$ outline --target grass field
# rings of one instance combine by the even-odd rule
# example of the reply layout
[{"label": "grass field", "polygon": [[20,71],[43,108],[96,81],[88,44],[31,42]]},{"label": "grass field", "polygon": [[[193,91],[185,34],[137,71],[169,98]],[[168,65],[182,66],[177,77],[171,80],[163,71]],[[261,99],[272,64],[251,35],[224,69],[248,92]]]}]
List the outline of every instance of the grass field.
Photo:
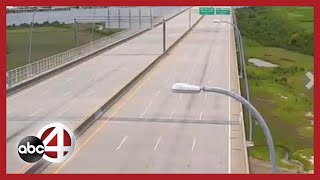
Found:
[{"label": "grass field", "polygon": [[[302,164],[305,171],[313,170],[313,164],[309,161],[313,155],[314,151],[314,137],[313,118],[305,116],[309,112],[314,113],[313,104],[314,92],[305,87],[306,80],[305,73],[314,71],[313,66],[314,58],[313,56],[277,47],[270,47],[257,41],[259,36],[251,37],[248,33],[244,40],[245,52],[246,58],[257,58],[279,65],[279,67],[273,68],[266,68],[258,67],[251,63],[247,62],[247,73],[249,81],[250,95],[253,104],[266,120],[272,135],[276,148],[278,164],[283,167],[292,168],[298,167],[296,161]],[[313,33],[313,22],[310,18],[313,10],[309,8],[300,7],[288,8],[273,7],[266,12],[276,12],[276,14],[282,12],[290,24],[305,28],[308,33]],[[254,139],[255,147],[249,150],[250,156],[262,160],[269,161],[269,153],[264,135],[260,127],[255,125],[254,132]],[[290,162],[284,161],[286,153],[288,153]],[[281,36],[272,38],[282,38],[283,34]],[[264,33],[268,33],[267,29]]]},{"label": "grass field", "polygon": [[[289,158],[295,158],[294,153],[300,150],[304,150],[309,157],[313,154],[313,126],[305,115],[309,112],[313,112],[313,91],[306,88],[304,78],[307,71],[313,72],[313,57],[279,48],[260,46],[249,46],[245,39],[246,55],[247,58],[259,58],[281,66],[274,68],[264,68],[258,67],[248,62],[247,70],[250,87],[251,100],[255,106],[266,120],[272,134],[277,150],[279,163],[283,166],[288,166],[282,160],[286,151],[289,153]],[[249,153],[258,159],[269,160],[269,154],[264,136],[259,126],[255,126],[254,135],[255,149]],[[314,169],[308,161],[304,162],[306,170]]]},{"label": "grass field", "polygon": [[[48,26],[46,27],[35,27],[33,31],[32,46],[32,55],[31,57],[32,61],[40,60],[40,59],[57,54],[70,49],[76,47],[75,32],[72,24],[59,27]],[[17,28],[8,28],[6,32],[7,43],[6,45],[7,49],[6,60],[6,66],[7,70],[8,70],[27,64],[28,59],[29,37],[30,28],[15,27]],[[79,37],[78,41],[80,45],[90,42],[92,37],[91,34],[91,24],[82,24],[79,33]],[[93,38],[95,40],[109,35],[116,32],[120,31],[120,29],[110,29],[100,32],[95,31]]]},{"label": "grass field", "polygon": [[249,37],[254,40],[265,46],[278,47],[306,54],[313,55],[313,23],[313,7],[249,7],[247,8],[243,8],[237,9],[236,14],[237,18],[239,19],[238,24],[241,31],[244,36]]},{"label": "grass field", "polygon": [[309,33],[313,33],[314,31],[314,22],[313,24],[314,17],[313,19],[314,12],[313,7],[273,7],[272,10],[275,14],[285,16],[285,20],[286,19],[292,24],[297,25],[305,30]]}]

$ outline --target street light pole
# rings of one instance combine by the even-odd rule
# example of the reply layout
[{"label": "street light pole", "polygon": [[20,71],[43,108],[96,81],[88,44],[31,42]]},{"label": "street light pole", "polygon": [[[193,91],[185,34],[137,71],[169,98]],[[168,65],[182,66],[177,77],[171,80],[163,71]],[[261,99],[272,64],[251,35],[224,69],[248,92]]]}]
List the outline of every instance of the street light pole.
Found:
[{"label": "street light pole", "polygon": [[31,62],[31,58],[32,46],[32,36],[34,23],[34,19],[35,15],[38,11],[38,7],[32,15],[32,20],[31,27],[29,35],[29,44],[28,59],[28,64],[32,63]]},{"label": "street light pole", "polygon": [[[245,59],[242,59],[242,53],[243,53],[242,49],[243,51],[242,47],[242,36],[240,31],[236,25],[230,22],[222,20],[215,20],[212,22],[217,23],[226,23],[232,26],[236,29],[237,33],[240,38],[240,40],[241,42],[238,42],[240,49],[240,59],[241,57],[240,64],[240,75],[242,78],[244,69],[243,60]],[[237,38],[236,40],[238,40]]]},{"label": "street light pole", "polygon": [[[240,65],[243,66],[239,69],[241,69],[240,76],[244,76],[245,83],[246,89],[246,97],[249,102],[250,102],[250,98],[249,91],[248,83],[246,69],[244,53],[243,45],[242,36],[240,31],[236,25],[230,22],[222,20],[215,20],[212,22],[217,23],[226,23],[234,27],[236,30],[240,40],[240,42],[238,42],[240,48],[239,53],[240,51],[240,56],[241,60],[240,61]],[[249,140],[252,144],[253,140],[253,126],[251,114],[251,113],[249,108]]]},{"label": "street light pole", "polygon": [[166,49],[166,21],[163,17],[163,53],[165,53]]},{"label": "street light pole", "polygon": [[96,13],[96,8],[94,8],[94,17],[92,23],[91,36],[91,46],[94,38],[94,28],[95,22],[94,24]]},{"label": "street light pole", "polygon": [[271,160],[272,168],[272,173],[277,173],[276,155],[273,140],[271,134],[267,125],[265,121],[261,115],[251,103],[241,96],[237,94],[227,90],[221,88],[204,86],[202,87],[188,84],[184,83],[177,83],[173,85],[171,89],[173,93],[187,93],[189,94],[200,93],[201,91],[206,92],[212,92],[226,95],[238,101],[243,104],[246,108],[251,109],[249,110],[253,112],[253,114],[260,125],[266,137],[269,150],[270,162]]}]

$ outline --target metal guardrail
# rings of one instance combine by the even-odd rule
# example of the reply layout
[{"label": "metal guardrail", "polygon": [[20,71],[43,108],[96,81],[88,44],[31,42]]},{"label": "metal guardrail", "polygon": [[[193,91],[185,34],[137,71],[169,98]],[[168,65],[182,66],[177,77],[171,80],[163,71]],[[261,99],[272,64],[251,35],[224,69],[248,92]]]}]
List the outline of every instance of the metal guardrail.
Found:
[{"label": "metal guardrail", "polygon": [[[249,84],[247,76],[246,67],[246,60],[245,60],[243,44],[241,33],[238,27],[237,18],[234,10],[233,8],[232,13],[234,27],[234,31],[238,47],[238,51],[240,62],[241,64],[242,62],[242,69],[240,69],[241,73],[239,74],[243,75],[245,88],[246,95],[246,99],[250,102],[250,93]],[[249,130],[249,142],[253,143],[253,126],[252,115],[250,110],[248,110]],[[237,32],[239,33],[236,33]]]},{"label": "metal guardrail", "polygon": [[42,74],[50,70],[78,60],[79,59],[87,56],[103,48],[116,41],[124,38],[146,29],[131,29],[129,30],[125,30],[100,39],[83,45],[69,50],[43,59],[23,66],[14,69],[7,72],[8,74],[7,79],[8,89],[9,89],[19,83]]}]

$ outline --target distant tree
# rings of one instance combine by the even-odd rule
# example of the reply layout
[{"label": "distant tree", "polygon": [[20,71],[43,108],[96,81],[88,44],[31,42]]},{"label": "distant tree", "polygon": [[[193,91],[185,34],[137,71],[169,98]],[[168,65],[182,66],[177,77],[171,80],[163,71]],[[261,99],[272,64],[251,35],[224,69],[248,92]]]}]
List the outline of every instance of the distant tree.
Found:
[{"label": "distant tree", "polygon": [[30,24],[25,23],[23,23],[19,25],[21,26],[19,27],[27,28],[25,27],[30,27]]},{"label": "distant tree", "polygon": [[47,21],[46,21],[41,24],[44,26],[49,26],[51,24]]},{"label": "distant tree", "polygon": [[50,26],[59,27],[60,26],[60,22],[56,21],[55,21],[51,23]]}]

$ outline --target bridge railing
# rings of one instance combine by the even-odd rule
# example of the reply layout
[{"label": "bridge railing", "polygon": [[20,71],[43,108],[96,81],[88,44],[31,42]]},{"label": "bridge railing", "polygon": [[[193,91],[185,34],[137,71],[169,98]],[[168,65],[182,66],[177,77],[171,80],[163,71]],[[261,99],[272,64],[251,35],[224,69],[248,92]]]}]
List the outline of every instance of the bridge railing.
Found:
[{"label": "bridge railing", "polygon": [[53,69],[78,60],[87,56],[92,53],[104,48],[109,45],[119,40],[130,36],[146,29],[128,29],[130,30],[125,30],[100,39],[83,45],[77,47],[61,53],[54,55],[32,63],[16,68],[7,72],[8,73],[7,82],[9,86],[7,87],[9,88],[17,84],[34,77],[41,75],[41,74]]},{"label": "bridge railing", "polygon": [[[140,21],[147,22],[151,21],[151,26],[144,26],[132,27],[130,28],[100,39],[91,42],[77,47],[61,53],[48,57],[26,65],[13,69],[7,72],[7,90],[20,84],[42,75],[46,73],[70,63],[74,62],[98,51],[105,48],[110,45],[118,41],[122,40],[146,30],[158,24],[161,24],[163,19],[169,19],[191,7],[180,7],[182,8],[175,9],[166,15],[165,17],[161,16],[152,16],[152,10],[150,16],[143,16],[139,17]],[[78,17],[78,21],[88,21],[92,22],[101,21],[101,18],[105,23],[106,17],[95,16],[97,17],[86,16],[88,17]],[[134,21],[138,21],[137,17],[132,16],[128,20]],[[128,19],[128,17],[122,17],[121,20]]]}]

